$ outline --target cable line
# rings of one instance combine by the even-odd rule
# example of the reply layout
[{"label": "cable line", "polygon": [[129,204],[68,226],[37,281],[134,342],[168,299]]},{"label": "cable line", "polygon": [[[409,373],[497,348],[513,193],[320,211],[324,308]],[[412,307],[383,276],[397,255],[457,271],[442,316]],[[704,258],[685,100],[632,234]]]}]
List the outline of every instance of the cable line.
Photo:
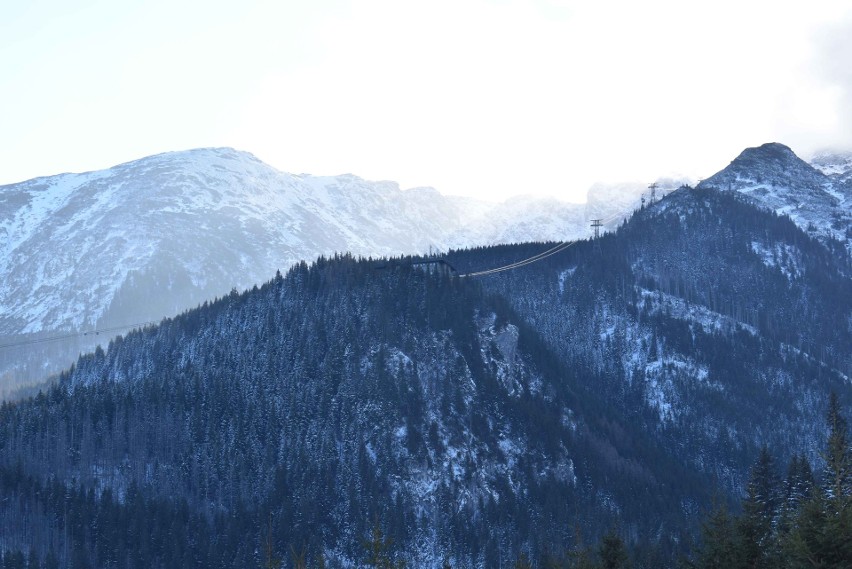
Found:
[{"label": "cable line", "polygon": [[[127,329],[140,328],[150,325],[157,325],[160,321],[146,321],[121,326],[117,326],[84,332],[73,332],[40,338],[19,340],[0,344],[0,349],[17,347],[73,338],[83,336],[105,334]],[[575,244],[577,240],[563,241],[547,250],[525,259],[502,266],[490,269],[456,275],[460,278],[485,276],[525,266],[541,260],[560,252]],[[445,259],[435,258],[409,262],[409,264],[437,264],[446,268],[452,272],[456,271]],[[606,218],[599,220],[602,226],[624,215],[630,210],[626,209],[615,213]],[[385,268],[389,265],[383,265],[375,268]]]},{"label": "cable line", "polygon": [[460,278],[485,276],[521,267],[538,261],[564,250],[577,242],[575,241],[566,241],[555,246],[548,250],[523,260],[506,265],[490,269],[463,274],[459,275]]},{"label": "cable line", "polygon": [[[564,250],[578,242],[577,239],[572,241],[564,241],[549,249],[526,259],[495,268],[467,273],[459,275],[460,278],[471,277],[480,277],[518,268],[534,263]],[[599,221],[600,225],[604,225],[622,216],[626,212],[620,211]]]},{"label": "cable line", "polygon": [[109,333],[127,329],[141,328],[150,325],[154,325],[159,323],[159,321],[147,321],[143,322],[99,329],[83,332],[75,332],[32,339],[26,339],[0,344],[0,349],[36,344],[90,335],[94,336],[103,333]]}]

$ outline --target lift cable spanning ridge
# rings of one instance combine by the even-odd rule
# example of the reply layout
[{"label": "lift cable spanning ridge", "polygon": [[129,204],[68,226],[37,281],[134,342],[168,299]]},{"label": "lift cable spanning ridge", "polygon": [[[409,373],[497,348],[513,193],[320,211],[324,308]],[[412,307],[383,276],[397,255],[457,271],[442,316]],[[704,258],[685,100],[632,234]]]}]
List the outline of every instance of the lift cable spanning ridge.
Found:
[{"label": "lift cable spanning ridge", "polygon": [[[0,344],[0,349],[23,346],[73,338],[83,336],[105,334],[122,330],[140,328],[151,325],[157,325],[159,321],[142,322],[83,332],[73,332],[34,339],[21,340]],[[574,240],[562,242],[548,250],[525,259],[496,268],[456,275],[460,278],[485,276],[525,266],[533,263],[563,251],[578,241]],[[429,259],[413,262],[410,264],[424,264],[437,263],[445,266],[454,271],[455,269],[444,259]],[[599,222],[603,225],[627,214],[627,210],[615,213]],[[376,268],[386,268],[386,264]]]},{"label": "lift cable spanning ridge", "polygon": [[[533,263],[563,251],[579,241],[575,240],[562,242],[551,248],[526,259],[495,268],[457,275],[461,278],[486,276],[497,273],[522,267]],[[602,220],[597,220],[601,226],[606,224],[622,216],[625,212],[617,212]]]},{"label": "lift cable spanning ridge", "polygon": [[459,275],[460,278],[479,277],[497,273],[522,267],[536,262],[566,249],[577,241],[566,241],[560,243],[548,250],[523,260],[506,265],[490,269],[462,274]]},{"label": "lift cable spanning ridge", "polygon": [[21,340],[0,344],[0,349],[43,343],[59,340],[68,339],[83,336],[106,334],[123,330],[141,328],[151,325],[156,325],[160,321],[148,321],[142,322],[93,330],[82,332],[75,332],[32,339]]}]

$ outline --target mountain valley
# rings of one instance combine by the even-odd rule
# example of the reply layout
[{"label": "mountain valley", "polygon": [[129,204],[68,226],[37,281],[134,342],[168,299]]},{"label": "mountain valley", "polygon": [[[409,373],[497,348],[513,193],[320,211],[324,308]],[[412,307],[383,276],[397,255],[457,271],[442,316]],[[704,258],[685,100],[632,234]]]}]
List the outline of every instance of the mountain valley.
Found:
[{"label": "mountain valley", "polygon": [[[366,540],[381,528],[396,560],[413,567],[499,567],[527,557],[538,563],[618,533],[636,567],[674,567],[679,556],[688,555],[707,512],[720,502],[731,507],[752,491],[755,460],[770,452],[780,469],[803,459],[818,473],[826,469],[826,411],[831,392],[847,414],[852,407],[852,260],[849,247],[849,160],[843,155],[821,155],[809,166],[780,144],[745,150],[729,167],[695,187],[660,184],[656,200],[639,185],[596,189],[585,212],[562,203],[522,199],[491,207],[349,176],[325,178],[276,172],[249,156],[226,148],[154,157],[103,172],[34,180],[0,194],[5,246],[1,326],[12,343],[65,334],[83,354],[50,385],[0,411],[0,547],[64,567],[268,567],[290,554],[333,567],[363,566]],[[605,216],[604,201],[624,205],[633,212],[595,239],[585,237],[589,215]],[[109,340],[109,326],[160,320]],[[462,224],[466,206],[482,215],[478,224]],[[25,344],[39,369],[43,344]],[[105,330],[103,337],[76,336],[91,325]],[[430,245],[445,253],[424,256]]]}]

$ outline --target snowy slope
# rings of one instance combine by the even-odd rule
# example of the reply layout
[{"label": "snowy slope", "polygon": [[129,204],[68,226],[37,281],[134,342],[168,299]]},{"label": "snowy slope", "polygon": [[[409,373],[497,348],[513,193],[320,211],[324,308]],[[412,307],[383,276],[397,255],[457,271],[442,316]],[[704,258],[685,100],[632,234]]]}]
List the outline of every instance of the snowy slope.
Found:
[{"label": "snowy slope", "polygon": [[[290,174],[276,170],[247,153],[227,148],[207,148],[156,155],[101,171],[40,178],[0,187],[0,349],[11,336],[100,328],[157,320],[221,295],[261,283],[299,261],[346,251],[360,256],[400,255],[499,242],[573,238],[589,234],[581,206],[552,201],[496,204],[443,195],[431,188],[400,189],[396,183],[367,181],[351,174],[330,177]],[[0,354],[0,385],[20,375],[20,364],[8,351]],[[36,374],[43,375],[48,370],[39,365]]]},{"label": "snowy slope", "polygon": [[[472,208],[481,227],[466,228],[468,202],[445,197],[429,187],[402,191],[394,182],[369,182],[352,175],[325,177],[281,173],[246,153],[228,149],[201,149],[157,155],[99,172],[53,176],[0,188],[0,271],[5,277],[0,285],[0,334],[24,333],[126,322],[128,316],[145,319],[171,314],[216,295],[264,281],[299,260],[346,250],[357,255],[386,255],[423,252],[446,247],[490,242],[496,233],[518,241],[561,237],[551,226],[569,224],[572,236],[585,225],[570,207],[544,207],[527,211],[497,206],[499,217],[482,222],[491,207]],[[147,296],[145,314],[129,305]],[[542,209],[550,215],[541,221]]]},{"label": "snowy slope", "polygon": [[763,207],[788,216],[799,226],[822,236],[846,241],[848,249],[852,250],[852,179],[850,175],[850,155],[827,154],[815,157],[813,166],[799,158],[789,147],[776,143],[768,143],[759,147],[746,149],[727,167],[701,183],[698,187],[708,187],[739,192],[747,196]]},{"label": "snowy slope", "polygon": [[691,185],[693,181],[685,177],[667,178],[657,178],[654,183],[657,187],[653,193],[649,185],[641,182],[603,183],[593,184],[587,192],[586,219],[602,219],[605,227],[609,229],[614,229],[632,212],[640,208],[643,203],[650,205],[652,199],[658,200],[684,185]]},{"label": "snowy slope", "polygon": [[810,164],[815,168],[830,177],[844,181],[852,180],[852,152],[819,152],[812,157]]},{"label": "snowy slope", "polygon": [[582,204],[567,203],[551,198],[524,196],[517,196],[499,204],[494,205],[476,215],[472,216],[467,224],[449,236],[449,245],[456,248],[468,247],[472,244],[505,244],[532,241],[562,241],[588,237],[589,231],[585,209]]}]

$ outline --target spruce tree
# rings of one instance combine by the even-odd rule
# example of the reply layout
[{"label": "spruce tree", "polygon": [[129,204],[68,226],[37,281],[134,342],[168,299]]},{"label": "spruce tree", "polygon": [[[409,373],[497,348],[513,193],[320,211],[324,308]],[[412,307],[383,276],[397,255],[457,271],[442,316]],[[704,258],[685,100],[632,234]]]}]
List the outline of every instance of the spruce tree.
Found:
[{"label": "spruce tree", "polygon": [[514,564],[514,569],[532,569],[532,565],[526,554],[522,552]]},{"label": "spruce tree", "polygon": [[849,446],[847,422],[841,413],[837,395],[832,392],[829,403],[828,424],[830,430],[826,454],[825,507],[825,525],[824,529],[825,541],[824,557],[829,567],[852,567],[852,453]]},{"label": "spruce tree", "polygon": [[737,523],[739,537],[738,556],[745,567],[775,567],[778,563],[777,546],[774,537],[774,530],[777,520],[779,501],[779,482],[769,450],[764,446],[752,470],[747,489],[747,495],[743,505],[743,514]]},{"label": "spruce tree", "polygon": [[794,454],[789,465],[787,477],[785,481],[783,502],[781,507],[786,512],[795,513],[812,495],[814,487],[814,480],[812,470],[810,464],[805,457]]},{"label": "spruce tree", "polygon": [[790,462],[784,485],[784,492],[780,507],[778,527],[779,539],[784,540],[788,539],[790,532],[794,529],[803,507],[813,496],[815,482],[813,476],[812,470],[808,461],[805,457],[794,454]]},{"label": "spruce tree", "polygon": [[367,558],[366,562],[367,566],[379,569],[401,569],[405,567],[404,562],[400,561],[394,562],[391,556],[391,548],[393,541],[385,537],[378,520],[374,520],[369,539],[365,540],[364,545],[367,551]]},{"label": "spruce tree", "polygon": [[840,411],[840,405],[836,393],[832,392],[830,396],[828,415],[829,436],[825,460],[825,490],[831,506],[838,512],[842,507],[847,506],[852,492],[852,455],[849,448],[847,423]]},{"label": "spruce tree", "polygon": [[625,569],[630,567],[628,554],[625,544],[615,530],[611,530],[604,535],[599,546],[598,551],[603,569]]},{"label": "spruce tree", "polygon": [[702,525],[702,542],[697,554],[697,558],[694,564],[695,569],[729,569],[737,566],[737,556],[735,519],[731,515],[723,502],[715,507],[706,521]]},{"label": "spruce tree", "polygon": [[852,566],[852,484],[852,469],[846,421],[842,415],[836,394],[831,393],[827,418],[829,436],[825,457],[824,484],[803,507],[785,546],[789,567],[796,568],[816,567],[828,569],[847,569]]}]

